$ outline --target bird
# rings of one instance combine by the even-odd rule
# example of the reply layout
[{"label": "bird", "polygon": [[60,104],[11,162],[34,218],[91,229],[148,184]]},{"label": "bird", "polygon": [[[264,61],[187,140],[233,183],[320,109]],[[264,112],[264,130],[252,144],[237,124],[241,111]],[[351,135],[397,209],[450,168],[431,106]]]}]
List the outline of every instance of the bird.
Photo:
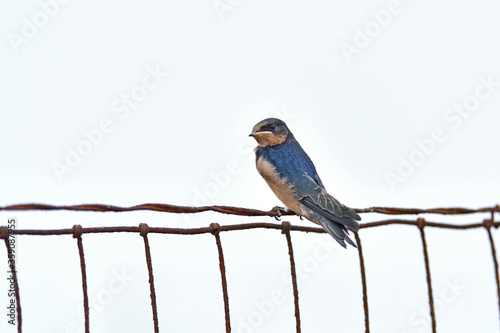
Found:
[{"label": "bird", "polygon": [[276,118],[268,118],[259,122],[254,126],[250,135],[256,140],[258,145],[255,149],[257,170],[267,183],[271,189],[287,208],[302,217],[322,226],[342,247],[346,248],[346,242],[356,248],[356,244],[350,239],[348,229],[357,233],[361,217],[352,209],[342,204],[327,192],[323,183],[320,178],[312,161],[287,126],[284,121]]}]

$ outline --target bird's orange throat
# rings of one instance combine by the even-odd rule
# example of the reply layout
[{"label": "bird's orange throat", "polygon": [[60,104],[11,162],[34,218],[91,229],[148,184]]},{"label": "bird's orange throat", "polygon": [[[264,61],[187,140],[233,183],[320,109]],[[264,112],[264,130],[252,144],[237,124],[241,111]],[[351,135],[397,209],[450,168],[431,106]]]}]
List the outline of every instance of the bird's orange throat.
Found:
[{"label": "bird's orange throat", "polygon": [[253,136],[259,145],[263,147],[276,145],[279,144],[283,143],[286,139],[286,135],[284,136],[279,136],[274,134],[270,132],[258,132],[253,135]]}]

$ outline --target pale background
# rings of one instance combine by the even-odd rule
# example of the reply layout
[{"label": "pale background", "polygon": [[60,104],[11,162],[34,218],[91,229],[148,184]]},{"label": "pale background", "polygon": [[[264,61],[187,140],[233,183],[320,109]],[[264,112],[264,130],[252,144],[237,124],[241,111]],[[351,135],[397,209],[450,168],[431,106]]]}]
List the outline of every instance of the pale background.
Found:
[{"label": "pale background", "polygon": [[[280,203],[254,169],[252,148],[256,145],[248,135],[255,122],[270,116],[284,119],[313,160],[329,192],[351,207],[388,206],[428,208],[442,206],[486,207],[499,203],[500,87],[497,83],[466,117],[446,113],[456,104],[473,103],[476,92],[487,93],[479,78],[500,82],[499,1],[236,1],[83,1],[27,0],[0,4],[0,96],[0,205],[31,202],[54,204],[96,203],[126,205],[154,202],[182,205],[230,205],[267,210]],[[226,260],[233,332],[293,332],[295,327],[286,243],[279,231],[248,231],[221,234]],[[486,230],[458,231],[427,229],[439,332],[498,332],[499,324],[494,272]],[[168,332],[224,332],[223,308],[215,242],[212,235],[192,236],[150,235],[158,301],[160,330]],[[424,264],[418,228],[403,226],[389,226],[361,231],[367,270],[371,332],[430,332]],[[142,238],[135,234],[84,235],[90,298],[94,301],[91,332],[152,332],[153,328]],[[76,242],[71,236],[21,237],[17,240],[24,332],[83,332],[81,283]],[[364,332],[358,255],[354,248],[342,249],[326,235],[292,233],[297,263],[301,273],[299,290],[303,332]],[[158,213],[0,212],[0,226],[15,216],[19,228],[69,228],[73,226],[137,225],[144,222],[151,226],[198,227],[213,223],[273,222],[272,218],[246,218],[207,213],[187,217]],[[65,163],[69,153],[79,147],[88,153],[58,178],[53,163]],[[401,164],[412,156],[419,164],[391,187],[386,173],[397,174]],[[428,141],[437,128],[447,137],[424,155],[415,141]],[[460,217],[424,216],[431,221],[480,222],[489,214]],[[0,308],[8,303],[6,278],[0,278]],[[135,93],[137,104],[129,108],[119,99]],[[1,312],[0,332],[15,332]],[[346,57],[341,47],[358,44],[357,52]],[[147,75],[155,70],[169,74],[156,82]],[[108,131],[100,139],[94,130],[104,121]],[[364,222],[385,217],[363,214]],[[90,147],[84,132],[96,134]],[[360,37],[360,30],[371,29],[371,37]],[[311,225],[293,216],[291,223]],[[145,80],[151,91],[140,88]],[[283,296],[270,305],[276,294]]]}]

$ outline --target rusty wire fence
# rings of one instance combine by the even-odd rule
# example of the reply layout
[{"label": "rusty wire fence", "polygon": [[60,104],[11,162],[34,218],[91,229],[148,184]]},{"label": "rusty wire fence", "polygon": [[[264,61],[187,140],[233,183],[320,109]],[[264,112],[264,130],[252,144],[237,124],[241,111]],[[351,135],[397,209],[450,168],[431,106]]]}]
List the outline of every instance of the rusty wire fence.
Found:
[{"label": "rusty wire fence", "polygon": [[[290,263],[290,272],[292,279],[296,332],[301,332],[299,295],[291,235],[291,231],[318,233],[325,233],[322,228],[292,225],[285,221],[281,223],[251,223],[227,225],[222,226],[213,222],[209,227],[195,228],[180,228],[150,227],[142,222],[139,226],[98,227],[83,228],[78,224],[69,229],[10,229],[6,226],[0,226],[0,236],[4,241],[10,266],[14,280],[18,332],[22,332],[22,312],[19,282],[17,278],[14,255],[9,246],[9,237],[15,235],[71,235],[76,239],[79,255],[82,280],[85,332],[90,332],[89,307],[84,249],[82,235],[98,233],[118,233],[122,232],[137,233],[143,236],[149,280],[152,315],[155,333],[159,331],[159,326],[153,268],[148,237],[149,233],[185,235],[213,234],[218,251],[225,319],[226,332],[231,332],[230,307],[223,250],[220,233],[238,230],[259,229],[278,229],[284,234],[288,248]],[[425,267],[432,332],[436,333],[436,323],[430,266],[424,227],[442,228],[463,230],[479,228],[485,228],[490,243],[497,289],[499,313],[500,313],[500,278],[495,246],[491,229],[500,227],[500,221],[495,221],[495,213],[500,213],[500,205],[479,209],[449,208],[422,209],[375,207],[355,210],[359,213],[377,213],[387,215],[417,215],[416,219],[389,219],[360,224],[360,230],[370,228],[395,224],[414,226],[420,230]],[[56,206],[40,204],[21,204],[0,207],[0,211],[55,210],[114,212],[141,211],[145,210],[174,213],[197,213],[207,211],[243,216],[268,216],[278,218],[295,214],[291,212],[281,212],[276,210],[266,211],[225,206],[188,207],[160,204],[145,204],[129,207],[122,207],[98,204],[63,206]],[[476,213],[490,213],[492,218],[469,224],[454,224],[428,221],[418,215],[425,214],[462,215]],[[365,332],[370,333],[369,311],[366,276],[361,239],[359,232],[354,235],[358,248],[363,300],[363,308],[365,319]]]}]

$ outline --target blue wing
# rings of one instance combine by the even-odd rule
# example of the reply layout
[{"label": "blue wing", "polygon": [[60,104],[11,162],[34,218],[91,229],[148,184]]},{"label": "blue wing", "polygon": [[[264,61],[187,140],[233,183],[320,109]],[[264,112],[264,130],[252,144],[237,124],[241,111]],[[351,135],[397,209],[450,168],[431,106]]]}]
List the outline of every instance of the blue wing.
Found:
[{"label": "blue wing", "polygon": [[285,143],[271,148],[258,150],[257,153],[263,155],[272,162],[280,176],[288,180],[293,186],[295,193],[295,197],[303,205],[302,212],[296,212],[323,226],[323,228],[343,246],[345,247],[345,241],[354,246],[356,246],[348,236],[347,228],[357,232],[359,226],[358,222],[361,218],[354,210],[342,204],[327,192],[310,158],[296,141],[295,142]]}]

